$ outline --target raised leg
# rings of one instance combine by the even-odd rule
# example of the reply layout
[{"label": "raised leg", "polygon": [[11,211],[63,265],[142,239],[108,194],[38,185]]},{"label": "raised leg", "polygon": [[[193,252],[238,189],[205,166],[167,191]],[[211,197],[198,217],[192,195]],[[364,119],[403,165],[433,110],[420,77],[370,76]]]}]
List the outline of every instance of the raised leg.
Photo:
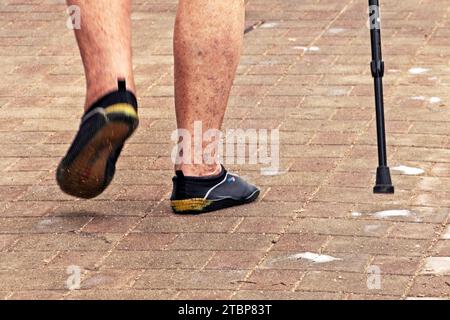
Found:
[{"label": "raised leg", "polygon": [[85,110],[99,98],[111,91],[117,90],[117,82],[118,78],[126,79],[128,90],[135,92],[132,68],[131,29],[131,0],[116,0],[112,1],[108,0],[66,0],[69,6],[75,5],[80,8],[81,18],[81,28],[75,31],[76,36],[82,59],[85,71],[87,90]]}]

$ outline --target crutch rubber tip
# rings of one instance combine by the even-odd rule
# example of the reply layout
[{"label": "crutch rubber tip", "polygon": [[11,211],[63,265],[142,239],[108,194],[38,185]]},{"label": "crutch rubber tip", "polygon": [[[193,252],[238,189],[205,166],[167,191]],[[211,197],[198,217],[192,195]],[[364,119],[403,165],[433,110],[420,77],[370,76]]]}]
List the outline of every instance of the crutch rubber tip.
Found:
[{"label": "crutch rubber tip", "polygon": [[374,188],[374,193],[377,194],[393,194],[395,193],[395,189],[394,186],[390,185],[376,185]]},{"label": "crutch rubber tip", "polygon": [[376,182],[376,186],[374,188],[374,193],[377,194],[393,194],[395,193],[395,189],[393,185],[392,184],[391,178],[390,171],[389,167],[378,167],[377,172]]}]

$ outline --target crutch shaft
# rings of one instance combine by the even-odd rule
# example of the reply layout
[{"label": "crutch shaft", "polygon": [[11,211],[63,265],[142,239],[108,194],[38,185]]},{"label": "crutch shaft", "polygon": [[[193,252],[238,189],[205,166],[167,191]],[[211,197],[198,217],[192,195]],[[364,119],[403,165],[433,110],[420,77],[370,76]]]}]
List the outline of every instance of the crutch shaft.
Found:
[{"label": "crutch shaft", "polygon": [[377,141],[379,148],[378,149],[379,166],[387,166],[387,158],[386,145],[385,130],[384,107],[383,89],[384,63],[382,59],[381,38],[381,34],[379,16],[379,0],[369,0],[371,22],[370,20],[371,31],[370,29],[371,37],[371,43],[372,55],[371,70],[374,81],[375,102],[377,122]]},{"label": "crutch shaft", "polygon": [[381,35],[381,28],[379,16],[379,0],[369,0],[369,6],[371,45],[372,55],[371,68],[371,72],[374,79],[374,89],[376,113],[377,141],[378,149],[378,163],[376,183],[374,190],[375,193],[394,193],[394,188],[391,181],[390,170],[387,163],[387,155],[386,136],[384,110],[383,84],[384,68],[384,63],[382,58]]}]

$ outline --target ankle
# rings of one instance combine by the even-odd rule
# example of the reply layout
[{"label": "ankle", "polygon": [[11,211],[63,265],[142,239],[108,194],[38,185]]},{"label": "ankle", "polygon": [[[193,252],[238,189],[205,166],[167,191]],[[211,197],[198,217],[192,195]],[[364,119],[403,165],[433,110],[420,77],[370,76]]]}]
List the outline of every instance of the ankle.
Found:
[{"label": "ankle", "polygon": [[[108,81],[107,83],[96,82],[95,84],[88,84],[84,109],[87,111],[94,103],[107,94],[118,90],[118,79],[116,79],[115,82]],[[126,90],[133,92],[136,96],[136,91],[134,82],[132,78],[130,80],[126,78]]]},{"label": "ankle", "polygon": [[222,171],[222,166],[219,164],[216,164],[212,165],[181,165],[175,166],[175,171],[182,171],[185,176],[198,177],[203,177],[219,175]]}]

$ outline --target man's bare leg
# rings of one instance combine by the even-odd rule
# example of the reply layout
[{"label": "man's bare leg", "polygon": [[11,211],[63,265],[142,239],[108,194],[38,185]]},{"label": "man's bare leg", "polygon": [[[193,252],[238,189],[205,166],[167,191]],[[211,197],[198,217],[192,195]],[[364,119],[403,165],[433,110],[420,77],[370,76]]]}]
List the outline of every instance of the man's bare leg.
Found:
[{"label": "man's bare leg", "polygon": [[[195,121],[201,121],[204,133],[210,129],[220,129],[222,124],[230,92],[238,65],[242,47],[245,18],[245,11],[244,0],[180,0],[175,27],[174,45],[175,65],[175,99],[178,129],[188,129],[193,134]],[[191,164],[178,164],[175,170],[182,170],[186,176],[207,176],[220,172],[220,166],[216,164]]]},{"label": "man's bare leg", "polygon": [[80,8],[81,16],[81,29],[75,31],[77,40],[84,66],[87,86],[87,91],[85,109],[86,109],[99,98],[109,92],[117,89],[117,82],[118,78],[126,79],[128,90],[135,92],[135,87],[132,70],[131,27],[131,0],[67,0],[68,5],[75,5]]},{"label": "man's bare leg", "polygon": [[56,173],[56,178],[61,190],[73,196],[83,198],[92,198],[98,196],[108,187],[114,176],[116,164],[124,144],[138,126],[137,103],[132,72],[131,51],[131,0],[67,0],[69,6],[78,6],[81,14],[81,28],[75,31],[85,70],[87,86],[87,92],[85,104],[85,113],[82,119],[80,127],[67,153],[60,163]]},{"label": "man's bare leg", "polygon": [[[188,132],[191,139],[190,161],[182,148],[187,148],[186,141],[180,141],[182,154],[179,160],[186,161],[175,165],[176,175],[173,180],[174,186],[171,198],[171,205],[174,212],[180,214],[199,214],[253,202],[258,198],[260,191],[256,186],[248,183],[238,176],[222,169],[218,161],[208,164],[209,159],[202,155],[198,157],[195,140],[196,121],[201,123],[203,133],[212,130],[218,131],[221,127],[239,60],[242,46],[245,17],[244,0],[180,0],[175,29],[174,45],[175,61],[175,97],[177,120],[181,140],[185,139]],[[208,155],[212,155],[210,141],[203,141],[203,150],[208,151]],[[219,151],[217,147],[219,142],[216,136],[215,155]]]}]

